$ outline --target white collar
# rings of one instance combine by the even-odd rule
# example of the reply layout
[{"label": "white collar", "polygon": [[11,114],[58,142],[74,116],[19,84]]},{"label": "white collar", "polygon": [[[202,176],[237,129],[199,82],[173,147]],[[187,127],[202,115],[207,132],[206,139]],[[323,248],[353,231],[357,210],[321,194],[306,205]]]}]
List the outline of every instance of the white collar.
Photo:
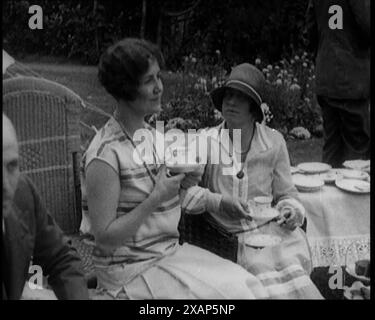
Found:
[{"label": "white collar", "polygon": [[[256,126],[255,135],[253,139],[254,141],[254,145],[258,145],[261,152],[267,151],[267,150],[272,148],[273,144],[267,132],[267,129],[265,125],[260,123],[256,122]],[[225,132],[221,129],[225,129],[225,119],[223,122],[216,127],[219,131],[220,132],[219,137],[220,141],[225,141],[225,142],[228,137],[228,135],[223,133]],[[226,145],[225,143],[223,144]]]}]

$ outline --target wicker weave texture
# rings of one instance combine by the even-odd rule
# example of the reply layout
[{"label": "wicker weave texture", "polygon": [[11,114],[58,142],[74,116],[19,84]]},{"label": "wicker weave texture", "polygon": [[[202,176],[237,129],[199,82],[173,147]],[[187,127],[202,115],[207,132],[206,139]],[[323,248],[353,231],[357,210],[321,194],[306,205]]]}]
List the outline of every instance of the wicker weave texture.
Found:
[{"label": "wicker weave texture", "polygon": [[75,178],[74,168],[79,167],[74,161],[79,162],[80,144],[80,137],[79,116],[82,106],[82,101],[70,90],[56,83],[43,79],[28,77],[19,77],[3,81],[3,110],[13,123],[16,130],[20,147],[20,170],[31,177],[39,189],[47,207],[62,229],[67,233],[74,233],[78,231],[81,213],[77,210],[75,193],[76,185],[80,183]]},{"label": "wicker weave texture", "polygon": [[179,223],[180,243],[186,242],[195,245],[212,252],[226,259],[237,262],[238,241],[237,237],[228,233],[221,232],[209,224],[205,218],[205,214],[193,215],[187,215],[183,214]]}]

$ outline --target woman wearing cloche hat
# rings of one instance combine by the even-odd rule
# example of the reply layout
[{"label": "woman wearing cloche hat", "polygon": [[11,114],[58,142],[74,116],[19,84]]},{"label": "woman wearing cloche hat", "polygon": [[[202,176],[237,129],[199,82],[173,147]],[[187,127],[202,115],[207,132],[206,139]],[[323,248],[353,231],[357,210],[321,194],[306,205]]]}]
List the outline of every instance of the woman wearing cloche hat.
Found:
[{"label": "woman wearing cloche hat", "polygon": [[[271,296],[277,298],[323,298],[309,277],[309,273],[312,271],[311,258],[305,233],[301,228],[305,218],[305,210],[298,198],[298,193],[292,181],[288,151],[283,136],[277,131],[266,126],[263,122],[262,106],[266,81],[261,71],[251,64],[243,63],[233,68],[224,85],[212,91],[211,96],[214,106],[222,113],[224,120],[220,125],[205,131],[210,149],[207,153],[209,158],[205,168],[200,186],[191,187],[186,193],[182,206],[186,213],[199,213],[206,212],[205,217],[208,223],[215,227],[224,228],[227,232],[237,235],[238,241],[237,263],[259,277],[268,289]],[[256,197],[268,197],[281,215],[275,221],[251,231],[258,224],[250,218],[255,209],[246,203]],[[245,245],[250,236],[258,233],[269,235],[268,239],[283,240],[271,246],[265,245],[261,250]],[[223,155],[227,155],[230,161],[224,164]],[[218,154],[222,158],[214,159]],[[221,151],[215,153],[215,148]]]}]

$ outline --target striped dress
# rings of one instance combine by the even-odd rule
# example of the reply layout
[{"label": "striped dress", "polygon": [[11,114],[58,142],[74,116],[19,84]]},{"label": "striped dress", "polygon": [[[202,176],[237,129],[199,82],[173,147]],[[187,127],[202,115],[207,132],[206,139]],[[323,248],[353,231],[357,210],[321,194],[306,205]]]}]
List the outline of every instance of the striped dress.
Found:
[{"label": "striped dress", "polygon": [[[122,246],[111,250],[103,249],[98,242],[94,250],[94,261],[98,282],[97,297],[115,299],[125,298],[136,299],[217,299],[237,299],[268,298],[267,293],[260,281],[254,276],[238,265],[217,256],[205,250],[188,244],[180,245],[177,227],[180,219],[181,209],[179,195],[162,203],[152,212],[148,215],[135,233],[124,241]],[[148,197],[153,188],[153,184],[144,166],[136,162],[133,156],[135,151],[130,140],[126,138],[115,118],[111,118],[104,127],[98,131],[83,158],[82,194],[83,204],[83,219],[81,227],[82,231],[90,232],[90,214],[87,210],[87,204],[85,180],[85,171],[90,162],[95,159],[102,161],[112,167],[119,176],[121,189],[117,210],[117,217],[127,214]],[[160,165],[157,161],[147,166],[155,176]],[[152,127],[147,128],[154,133]]]}]

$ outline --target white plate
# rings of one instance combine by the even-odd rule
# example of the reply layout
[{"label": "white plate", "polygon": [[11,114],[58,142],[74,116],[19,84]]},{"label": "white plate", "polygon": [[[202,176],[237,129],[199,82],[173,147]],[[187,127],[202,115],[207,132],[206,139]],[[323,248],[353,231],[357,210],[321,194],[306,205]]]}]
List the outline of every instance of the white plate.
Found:
[{"label": "white plate", "polygon": [[294,184],[299,191],[307,192],[311,192],[319,190],[324,184],[323,180],[315,176],[308,176],[300,174],[294,174],[292,178]]},{"label": "white plate", "polygon": [[350,169],[363,170],[368,169],[369,171],[370,165],[370,160],[348,160],[343,163],[343,166]]},{"label": "white plate", "polygon": [[280,213],[277,209],[273,208],[268,208],[270,209],[264,210],[260,213],[258,213],[254,208],[252,211],[249,215],[251,217],[255,220],[260,221],[266,221],[271,220],[279,216],[280,214]]},{"label": "white plate", "polygon": [[282,238],[278,236],[274,235],[262,234],[250,234],[245,240],[245,244],[252,247],[258,248],[262,248],[272,246],[279,244],[282,240]]},{"label": "white plate", "polygon": [[305,162],[307,163],[302,163],[298,165],[296,167],[305,173],[322,173],[327,171],[331,169],[332,167],[329,165],[324,163],[318,162]]},{"label": "white plate", "polygon": [[347,191],[355,193],[363,194],[370,193],[370,183],[366,181],[354,179],[339,179],[335,181],[336,186],[341,189]]},{"label": "white plate", "polygon": [[343,176],[345,178],[349,179],[353,179],[366,180],[369,176],[367,173],[359,170],[351,169],[338,169],[338,173],[339,171]]},{"label": "white plate", "polygon": [[370,281],[370,278],[363,276],[357,275],[355,271],[355,263],[353,263],[351,264],[346,266],[346,270],[348,273],[349,274],[359,280],[360,280],[368,282]]}]

